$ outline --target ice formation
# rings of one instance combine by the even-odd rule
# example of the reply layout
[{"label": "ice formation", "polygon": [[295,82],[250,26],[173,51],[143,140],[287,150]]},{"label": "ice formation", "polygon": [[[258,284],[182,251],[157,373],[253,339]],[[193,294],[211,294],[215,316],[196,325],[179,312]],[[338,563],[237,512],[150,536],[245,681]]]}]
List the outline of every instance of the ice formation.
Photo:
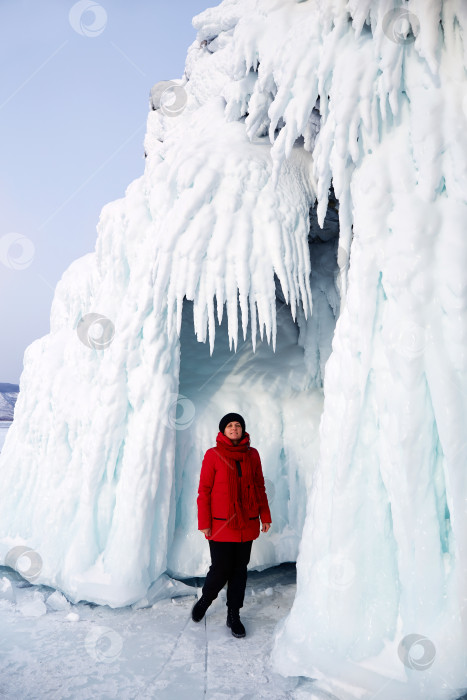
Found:
[{"label": "ice formation", "polygon": [[[213,442],[219,418],[228,410],[241,411],[260,454],[272,498],[273,533],[256,541],[251,564],[258,568],[294,558],[297,553],[297,593],[291,612],[277,627],[272,661],[281,674],[311,676],[339,696],[400,700],[456,698],[467,684],[466,658],[467,640],[466,338],[467,104],[467,9],[464,0],[303,0],[227,0],[193,19],[199,35],[188,51],[185,76],[177,85],[187,98],[178,112],[165,108],[154,90],[145,143],[147,159],[144,175],[129,186],[124,198],[106,206],[100,217],[96,250],[69,267],[56,289],[51,315],[51,333],[27,348],[14,420],[0,458],[0,555],[28,546],[42,559],[36,580],[57,587],[73,600],[85,599],[120,606],[144,597],[152,583],[166,571],[179,576],[205,574],[208,563],[207,545],[196,529],[195,496],[202,454]],[[325,223],[331,185],[338,203],[339,239],[331,210]],[[100,340],[90,333],[100,326]]]}]

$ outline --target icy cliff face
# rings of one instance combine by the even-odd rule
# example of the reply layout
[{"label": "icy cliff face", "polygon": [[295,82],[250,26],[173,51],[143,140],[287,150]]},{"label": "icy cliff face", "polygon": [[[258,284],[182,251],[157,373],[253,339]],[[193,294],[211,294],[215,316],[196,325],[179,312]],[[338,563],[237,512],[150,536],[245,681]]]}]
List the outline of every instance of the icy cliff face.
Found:
[{"label": "icy cliff face", "polygon": [[[307,491],[318,449],[318,425],[322,410],[322,380],[340,305],[335,281],[338,217],[329,216],[326,236],[310,230],[310,211],[315,199],[312,155],[298,142],[280,172],[275,173],[268,134],[248,135],[242,115],[249,98],[247,83],[239,82],[233,33],[228,31],[216,52],[201,46],[202,36],[191,46],[183,89],[188,99],[185,109],[174,118],[161,108],[150,110],[145,147],[147,161],[144,175],[130,185],[124,198],[105,207],[99,220],[96,252],[74,262],[58,284],[51,312],[51,333],[32,344],[26,351],[15,418],[1,455],[0,551],[4,562],[14,565],[21,546],[34,550],[34,580],[58,587],[73,600],[85,599],[114,606],[129,604],[144,596],[150,584],[164,572],[189,576],[206,574],[209,551],[197,528],[196,507],[197,484],[203,452],[213,445],[220,417],[231,409],[243,412],[255,446],[261,454],[276,529],[257,543],[250,564],[257,568],[296,559],[305,516]],[[219,93],[224,88],[232,93],[227,102]]]},{"label": "icy cliff face", "polygon": [[[202,453],[212,444],[220,416],[229,410],[241,411],[262,457],[272,505],[273,530],[254,544],[252,566],[265,566],[294,557],[299,543],[297,596],[290,614],[277,629],[272,661],[281,673],[323,678],[339,697],[452,698],[465,683],[467,638],[466,378],[466,286],[467,156],[466,7],[462,0],[413,0],[400,6],[381,0],[276,0],[228,0],[193,19],[199,36],[189,50],[182,88],[187,102],[177,113],[157,107],[157,90],[153,91],[145,147],[147,161],[144,175],[129,187],[125,197],[102,210],[95,253],[73,263],[57,287],[51,314],[51,333],[28,347],[15,418],[0,459],[0,551],[22,544],[35,548],[42,562],[38,580],[59,587],[70,596],[118,606],[135,601],[162,572],[203,576],[208,562],[206,543],[196,530],[195,497]],[[332,211],[324,222],[331,184],[338,202],[339,246]]]}]

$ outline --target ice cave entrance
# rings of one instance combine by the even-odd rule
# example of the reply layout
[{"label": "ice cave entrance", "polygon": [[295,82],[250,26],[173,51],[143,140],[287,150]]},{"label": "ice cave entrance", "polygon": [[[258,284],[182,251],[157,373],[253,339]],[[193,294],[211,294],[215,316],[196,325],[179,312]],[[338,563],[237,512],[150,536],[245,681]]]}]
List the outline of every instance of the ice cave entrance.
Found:
[{"label": "ice cave entrance", "polygon": [[[309,242],[313,312],[306,320],[301,306],[293,321],[290,307],[285,301],[277,277],[276,286],[277,335],[275,353],[263,334],[262,342],[258,331],[255,353],[253,352],[250,323],[245,341],[240,329],[236,353],[229,348],[225,308],[221,325],[217,326],[213,354],[209,354],[209,344],[197,341],[193,324],[193,302],[184,299],[180,339],[180,378],[175,423],[176,432],[174,541],[169,549],[168,572],[179,577],[205,574],[207,559],[193,571],[192,538],[198,538],[196,501],[200,470],[204,452],[215,444],[219,420],[227,412],[236,411],[244,416],[252,445],[258,449],[261,456],[273,526],[267,537],[260,535],[251,553],[250,568],[261,569],[288,561],[296,561],[306,512],[307,495],[318,456],[318,431],[323,405],[323,382],[325,365],[330,353],[339,306],[337,252],[338,246],[338,207],[335,198],[331,196],[323,229],[318,226],[315,206],[310,212]],[[238,307],[239,329],[241,314]]]}]

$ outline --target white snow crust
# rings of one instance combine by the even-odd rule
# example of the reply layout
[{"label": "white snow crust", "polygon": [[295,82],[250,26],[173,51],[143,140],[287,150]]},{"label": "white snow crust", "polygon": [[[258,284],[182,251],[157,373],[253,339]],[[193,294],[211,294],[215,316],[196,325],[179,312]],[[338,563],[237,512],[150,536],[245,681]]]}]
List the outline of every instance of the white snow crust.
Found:
[{"label": "white snow crust", "polygon": [[[264,700],[338,700],[309,679],[282,677],[270,667],[270,652],[276,620],[289,609],[295,592],[295,565],[286,564],[261,572],[252,572],[248,578],[242,617],[248,635],[242,639],[235,639],[226,625],[226,591],[222,590],[200,623],[192,622],[190,610],[202,591],[193,579],[188,587],[176,581],[187,590],[182,593],[173,586],[171,596],[156,600],[144,607],[132,606],[115,609],[83,602],[59,604],[62,595],[43,585],[31,586],[10,569],[0,569],[0,691],[2,700],[38,700],[72,698],[87,700],[117,698],[121,700],[203,700],[207,698],[240,700],[247,697]],[[2,576],[8,580],[17,597],[18,606],[1,597]],[[44,614],[31,616],[33,599],[42,600]]]}]

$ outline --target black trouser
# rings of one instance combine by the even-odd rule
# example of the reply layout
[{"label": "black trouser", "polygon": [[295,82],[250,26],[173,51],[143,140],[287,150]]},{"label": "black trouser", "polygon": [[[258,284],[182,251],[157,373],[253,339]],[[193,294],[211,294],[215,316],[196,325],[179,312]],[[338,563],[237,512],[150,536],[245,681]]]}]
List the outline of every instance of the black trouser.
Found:
[{"label": "black trouser", "polygon": [[247,576],[247,567],[250,557],[252,541],[240,542],[225,542],[209,540],[211,556],[211,564],[202,591],[204,596],[213,601],[227,582],[227,606],[240,609],[243,605]]}]

